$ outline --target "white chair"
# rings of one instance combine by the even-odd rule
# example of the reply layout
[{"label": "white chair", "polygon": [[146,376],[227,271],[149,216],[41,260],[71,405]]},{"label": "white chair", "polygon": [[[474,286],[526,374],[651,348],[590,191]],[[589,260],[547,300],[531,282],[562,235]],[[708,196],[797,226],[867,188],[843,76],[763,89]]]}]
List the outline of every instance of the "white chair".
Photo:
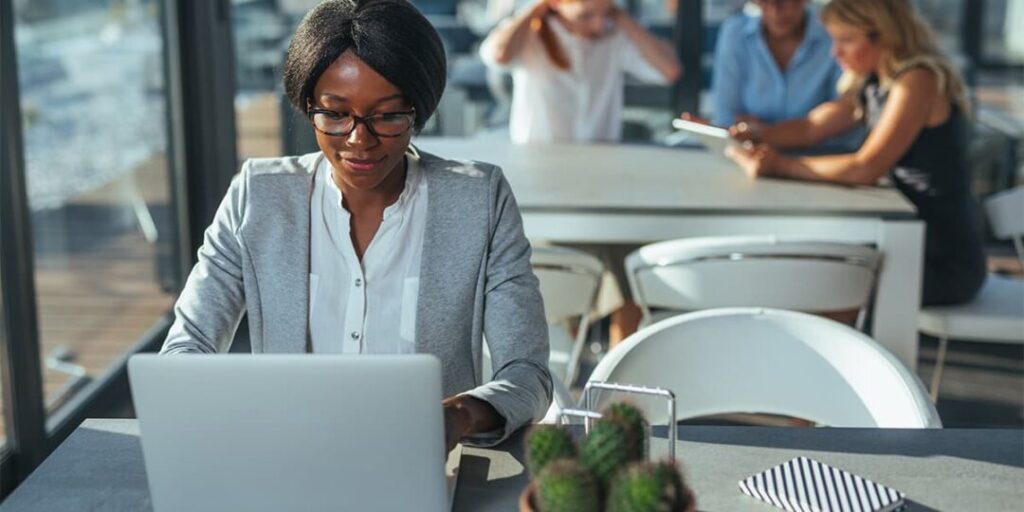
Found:
[{"label": "white chair", "polygon": [[[546,318],[548,323],[551,354],[549,365],[553,375],[561,379],[565,386],[570,386],[575,381],[590,322],[590,315],[593,310],[604,271],[604,265],[598,258],[577,250],[558,247],[533,247],[531,265],[540,282],[540,291],[543,298]],[[575,333],[570,333],[570,322],[578,320]]]},{"label": "white chair", "polygon": [[[782,241],[771,235],[741,236],[686,238],[647,245],[629,255],[625,263],[632,295],[644,314],[643,325],[683,312],[722,307],[768,307],[815,313],[827,313],[859,310],[856,326],[861,327],[872,296],[882,254],[868,246],[828,242]],[[652,308],[663,310],[652,313]]]},{"label": "white chair", "polygon": [[[589,380],[666,388],[677,395],[677,420],[729,413],[767,413],[805,419],[824,426],[924,428],[941,427],[940,419],[922,384],[896,358],[868,336],[841,323],[805,313],[757,308],[725,308],[679,315],[640,330],[610,351],[599,363]],[[667,424],[665,400],[627,397],[642,408],[652,424]],[[625,397],[603,391],[597,401],[598,407]]]},{"label": "white chair", "polygon": [[[937,399],[948,346],[950,338],[1000,343],[1024,344],[1024,281],[989,273],[982,288],[973,300],[965,304],[950,306],[939,306],[923,308],[919,316],[918,327],[920,331],[939,338],[939,345],[930,388],[932,399]],[[1012,239],[1019,259],[1024,266],[1024,186],[1019,186],[1014,189],[997,194],[987,199],[985,204],[989,222],[996,237],[1000,239]]]}]

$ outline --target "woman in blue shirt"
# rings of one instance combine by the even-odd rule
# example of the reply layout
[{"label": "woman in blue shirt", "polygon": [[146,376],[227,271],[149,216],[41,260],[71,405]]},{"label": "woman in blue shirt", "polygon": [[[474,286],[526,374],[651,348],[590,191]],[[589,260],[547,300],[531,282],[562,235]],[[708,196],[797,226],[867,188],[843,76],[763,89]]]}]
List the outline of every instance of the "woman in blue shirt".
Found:
[{"label": "woman in blue shirt", "polygon": [[756,120],[771,123],[804,116],[817,105],[835,99],[837,82],[842,72],[830,55],[831,41],[816,15],[808,9],[806,0],[755,0],[761,11],[761,16],[737,15],[726,20],[722,25],[716,46],[712,80],[713,123],[720,126],[730,126],[739,121]]}]

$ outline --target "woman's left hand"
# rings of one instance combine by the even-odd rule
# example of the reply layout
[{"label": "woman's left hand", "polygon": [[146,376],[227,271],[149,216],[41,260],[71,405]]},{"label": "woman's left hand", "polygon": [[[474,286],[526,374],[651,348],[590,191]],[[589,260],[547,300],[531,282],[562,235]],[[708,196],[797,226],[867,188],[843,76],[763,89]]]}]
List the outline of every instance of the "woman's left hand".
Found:
[{"label": "woman's left hand", "polygon": [[775,149],[765,144],[755,144],[746,143],[742,144],[729,146],[726,151],[726,155],[736,162],[748,177],[755,178],[767,176],[771,175],[781,157]]}]

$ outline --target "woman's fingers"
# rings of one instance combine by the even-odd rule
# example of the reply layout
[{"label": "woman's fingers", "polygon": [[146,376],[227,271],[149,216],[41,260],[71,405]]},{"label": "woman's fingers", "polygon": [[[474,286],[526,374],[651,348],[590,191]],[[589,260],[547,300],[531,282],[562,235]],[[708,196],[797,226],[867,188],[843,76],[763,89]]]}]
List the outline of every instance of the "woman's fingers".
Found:
[{"label": "woman's fingers", "polygon": [[748,140],[760,142],[761,124],[752,118],[749,120],[741,120],[729,128],[730,135],[738,140]]},{"label": "woman's fingers", "polygon": [[763,174],[766,162],[772,150],[769,146],[762,144],[756,144],[750,141],[745,141],[740,144],[730,145],[726,150],[725,154],[739,165],[746,175],[751,178],[755,178]]},{"label": "woman's fingers", "polygon": [[679,117],[684,120],[703,124],[707,125],[711,125],[710,120],[693,114],[689,112],[683,112]]}]

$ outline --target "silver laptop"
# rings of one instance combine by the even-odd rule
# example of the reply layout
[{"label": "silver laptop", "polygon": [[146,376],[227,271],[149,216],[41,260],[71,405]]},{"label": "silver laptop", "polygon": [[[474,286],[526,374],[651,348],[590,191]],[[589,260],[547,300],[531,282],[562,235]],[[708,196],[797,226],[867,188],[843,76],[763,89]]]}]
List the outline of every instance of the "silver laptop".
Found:
[{"label": "silver laptop", "polygon": [[462,449],[453,450],[446,480],[440,366],[438,359],[425,355],[382,356],[238,355],[220,354],[167,356],[137,355],[130,359],[128,369],[134,403],[139,420],[145,466],[155,511],[410,510],[442,511],[450,509],[455,479],[453,471]]}]

